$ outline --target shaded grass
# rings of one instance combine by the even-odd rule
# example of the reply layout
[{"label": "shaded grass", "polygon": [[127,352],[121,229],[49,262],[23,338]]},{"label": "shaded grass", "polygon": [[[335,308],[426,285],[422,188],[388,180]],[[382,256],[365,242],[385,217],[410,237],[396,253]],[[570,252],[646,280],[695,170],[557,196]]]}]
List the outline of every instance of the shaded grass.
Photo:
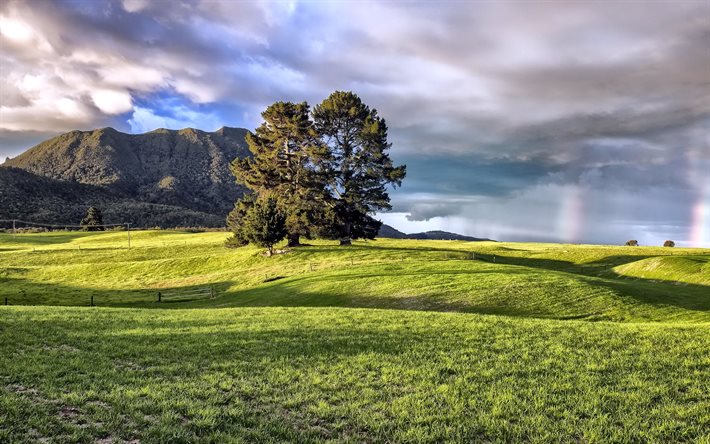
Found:
[{"label": "shaded grass", "polygon": [[203,310],[147,310],[96,308],[2,307],[0,315],[0,442],[20,442],[52,437],[59,442],[89,442],[101,438],[163,442],[287,441],[310,442],[571,442],[689,442],[707,439],[710,428],[710,369],[708,325],[628,324],[541,320],[445,313],[324,308],[267,308]]}]

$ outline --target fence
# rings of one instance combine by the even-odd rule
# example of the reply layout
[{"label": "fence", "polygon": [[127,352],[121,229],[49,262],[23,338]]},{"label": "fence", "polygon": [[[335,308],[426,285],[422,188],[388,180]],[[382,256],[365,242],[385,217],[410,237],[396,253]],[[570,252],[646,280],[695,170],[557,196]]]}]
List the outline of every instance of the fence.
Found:
[{"label": "fence", "polygon": [[215,295],[214,289],[211,287],[201,287],[203,288],[181,289],[174,289],[157,292],[157,302],[173,302],[207,298],[213,299]]}]

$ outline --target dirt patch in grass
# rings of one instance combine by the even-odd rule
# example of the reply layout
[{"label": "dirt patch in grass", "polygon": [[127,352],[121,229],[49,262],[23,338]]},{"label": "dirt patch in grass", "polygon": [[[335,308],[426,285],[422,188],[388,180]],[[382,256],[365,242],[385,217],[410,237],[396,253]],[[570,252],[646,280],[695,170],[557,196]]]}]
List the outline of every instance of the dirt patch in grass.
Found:
[{"label": "dirt patch in grass", "polygon": [[77,353],[80,351],[78,348],[64,344],[59,345],[52,345],[54,346],[46,345],[42,345],[42,350],[46,352],[72,353]]},{"label": "dirt patch in grass", "polygon": [[29,388],[24,386],[20,384],[10,384],[5,388],[10,392],[28,396],[35,397],[39,394],[38,390],[34,388]]}]

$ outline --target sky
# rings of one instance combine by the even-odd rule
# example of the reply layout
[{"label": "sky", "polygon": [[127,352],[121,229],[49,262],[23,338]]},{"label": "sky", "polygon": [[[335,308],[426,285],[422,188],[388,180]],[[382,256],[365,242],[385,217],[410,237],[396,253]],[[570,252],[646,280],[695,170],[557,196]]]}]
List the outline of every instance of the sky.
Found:
[{"label": "sky", "polygon": [[710,1],[521,1],[381,2],[353,1],[281,2],[149,0],[4,1],[0,2],[0,162],[51,136],[71,130],[110,126],[132,134],[156,129],[192,127],[211,131],[223,126],[255,128],[265,107],[277,100],[318,103],[335,90],[352,90],[388,121],[394,163],[407,165],[408,174],[401,188],[391,191],[393,210],[377,216],[406,233],[438,229],[500,240],[617,244],[636,238],[642,245],[660,245],[668,238],[683,246],[710,246]]}]

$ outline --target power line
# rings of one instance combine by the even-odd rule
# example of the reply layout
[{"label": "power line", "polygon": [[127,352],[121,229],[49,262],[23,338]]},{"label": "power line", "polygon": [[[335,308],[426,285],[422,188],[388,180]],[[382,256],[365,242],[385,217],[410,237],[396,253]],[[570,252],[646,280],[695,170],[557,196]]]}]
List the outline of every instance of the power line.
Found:
[{"label": "power line", "polygon": [[0,222],[14,222],[32,225],[37,226],[54,227],[73,228],[98,227],[108,227],[119,226],[130,225],[130,223],[105,224],[95,225],[83,225],[61,224],[39,223],[27,221],[16,219],[0,219]]}]

